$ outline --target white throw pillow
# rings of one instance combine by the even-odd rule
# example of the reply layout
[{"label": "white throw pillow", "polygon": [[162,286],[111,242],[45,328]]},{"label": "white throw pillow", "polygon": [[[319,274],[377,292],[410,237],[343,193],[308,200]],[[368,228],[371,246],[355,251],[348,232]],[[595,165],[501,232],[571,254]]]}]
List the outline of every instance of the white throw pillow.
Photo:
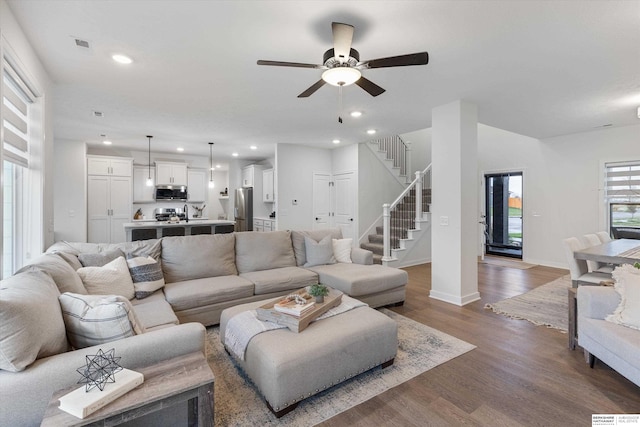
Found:
[{"label": "white throw pillow", "polygon": [[351,256],[352,238],[346,238],[344,239],[332,239],[333,249],[333,253],[335,258],[338,263],[352,263]]},{"label": "white throw pillow", "polygon": [[613,272],[612,275],[616,282],[615,289],[621,296],[621,302],[612,315],[607,316],[605,320],[635,329],[640,330],[640,270],[628,264],[626,264],[616,268]]},{"label": "white throw pillow", "polygon": [[127,263],[135,291],[135,297],[138,299],[142,299],[149,296],[159,289],[163,288],[165,284],[163,273],[159,263],[158,263],[151,257],[136,257],[134,258],[127,259]]},{"label": "white throw pillow", "polygon": [[102,344],[143,333],[144,329],[137,317],[129,300],[119,295],[88,295],[76,294],[67,292],[59,296],[60,304],[68,338],[72,346],[76,349]]},{"label": "white throw pillow", "polygon": [[133,282],[126,261],[123,257],[119,257],[101,267],[86,267],[80,268],[77,272],[81,279],[88,293],[92,295],[120,295],[132,300],[135,295]]}]

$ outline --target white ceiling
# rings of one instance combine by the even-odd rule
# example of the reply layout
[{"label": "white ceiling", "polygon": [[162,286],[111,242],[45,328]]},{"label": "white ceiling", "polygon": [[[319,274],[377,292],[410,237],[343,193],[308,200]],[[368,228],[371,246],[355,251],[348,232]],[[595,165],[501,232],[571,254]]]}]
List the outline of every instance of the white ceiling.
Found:
[{"label": "white ceiling", "polygon": [[[174,152],[177,145],[185,147],[185,154],[209,155],[208,141],[215,142],[215,156],[227,156],[237,150],[242,158],[272,156],[274,143],[289,143],[331,148],[336,137],[344,144],[366,141],[368,127],[377,129],[380,135],[391,135],[431,127],[431,108],[462,98],[478,105],[481,123],[537,138],[588,131],[604,125],[622,126],[640,123],[636,111],[640,103],[640,1],[209,1],[175,0],[82,1],[6,0],[54,82],[54,138],[99,144],[103,133],[118,147],[147,151],[147,134],[154,135],[153,151]],[[361,110],[365,114],[357,120],[343,113],[344,123],[338,124],[338,89],[327,85],[305,100],[296,96],[320,78],[321,70],[258,66],[257,59],[321,63],[324,51],[332,47],[331,21],[345,22],[355,26],[353,45],[363,60],[422,51],[430,52],[430,65],[366,70],[363,75],[387,90],[375,99],[355,85],[344,89],[344,111]],[[111,55],[117,52],[131,56],[135,62],[127,67],[111,61]],[[74,37],[90,41],[89,51],[75,46]],[[104,112],[104,118],[93,118],[92,111]],[[259,147],[255,152],[248,149],[253,143]]]}]

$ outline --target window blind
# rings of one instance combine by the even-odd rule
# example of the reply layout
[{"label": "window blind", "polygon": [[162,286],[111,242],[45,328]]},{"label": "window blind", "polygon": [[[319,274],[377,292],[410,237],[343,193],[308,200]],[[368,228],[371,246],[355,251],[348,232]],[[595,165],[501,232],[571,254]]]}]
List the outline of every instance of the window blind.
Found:
[{"label": "window blind", "polygon": [[640,202],[640,160],[628,162],[612,163],[606,164],[606,181],[605,185],[607,202]]},{"label": "window blind", "polygon": [[24,167],[28,167],[29,161],[29,105],[33,103],[33,96],[31,92],[23,81],[7,61],[3,59],[2,78],[2,113],[3,139],[2,143],[3,159],[10,162]]}]

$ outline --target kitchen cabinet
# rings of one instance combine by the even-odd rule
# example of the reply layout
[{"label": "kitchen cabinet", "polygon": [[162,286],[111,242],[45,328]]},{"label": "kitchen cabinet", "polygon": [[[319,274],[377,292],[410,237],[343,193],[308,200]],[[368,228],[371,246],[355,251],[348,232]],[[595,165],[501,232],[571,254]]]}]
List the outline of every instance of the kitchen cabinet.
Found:
[{"label": "kitchen cabinet", "polygon": [[89,155],[87,158],[87,174],[90,175],[117,176],[132,176],[132,159],[130,158],[103,156],[95,156]]},{"label": "kitchen cabinet", "polygon": [[[155,202],[155,185],[147,186],[147,180],[149,176],[149,168],[146,166],[134,166],[133,173],[133,203],[150,203]],[[153,167],[150,174],[154,173]]]},{"label": "kitchen cabinet", "polygon": [[257,188],[260,181],[262,177],[261,174],[258,178],[258,174],[262,171],[262,167],[258,165],[250,165],[242,168],[242,187],[253,187],[255,192],[260,190]]},{"label": "kitchen cabinet", "polygon": [[271,220],[264,220],[263,223],[263,231],[274,231],[275,229],[275,221]]},{"label": "kitchen cabinet", "polygon": [[207,171],[202,169],[188,169],[187,176],[188,202],[197,202],[202,203],[207,200],[207,188],[208,184],[207,179]]},{"label": "kitchen cabinet", "polygon": [[126,238],[125,230],[123,225],[131,221],[132,213],[132,177],[123,176],[88,175],[87,195],[88,243],[115,243],[124,242]]},{"label": "kitchen cabinet", "polygon": [[187,172],[187,165],[183,163],[162,162],[156,161],[156,185],[168,185],[187,186],[188,181]]},{"label": "kitchen cabinet", "polygon": [[274,191],[274,169],[267,169],[262,171],[262,177],[263,175],[262,183],[263,191],[262,189],[263,198],[263,202],[269,203],[273,203],[275,198]]},{"label": "kitchen cabinet", "polygon": [[255,232],[259,232],[264,231],[264,221],[261,219],[254,219],[253,224],[253,231]]}]

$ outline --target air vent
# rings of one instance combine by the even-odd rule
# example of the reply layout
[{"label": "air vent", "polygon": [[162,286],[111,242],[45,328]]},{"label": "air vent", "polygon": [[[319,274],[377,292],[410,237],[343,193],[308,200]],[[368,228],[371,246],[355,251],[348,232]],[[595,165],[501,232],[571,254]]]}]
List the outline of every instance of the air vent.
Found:
[{"label": "air vent", "polygon": [[90,48],[89,42],[88,41],[76,38],[75,37],[75,42],[78,47],[86,48]]},{"label": "air vent", "polygon": [[104,113],[99,111],[93,111],[93,115],[94,117],[98,117],[100,118],[104,117]]}]

